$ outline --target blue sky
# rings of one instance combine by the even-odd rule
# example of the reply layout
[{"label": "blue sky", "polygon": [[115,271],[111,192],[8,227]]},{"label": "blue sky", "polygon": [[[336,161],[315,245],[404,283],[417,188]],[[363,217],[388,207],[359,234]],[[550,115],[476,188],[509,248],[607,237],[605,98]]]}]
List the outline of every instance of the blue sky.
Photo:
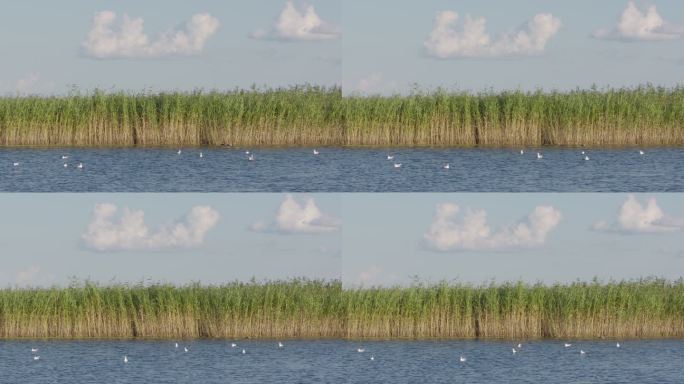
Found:
[{"label": "blue sky", "polygon": [[456,280],[475,283],[516,280],[551,283],[593,279],[626,279],[654,276],[677,279],[684,267],[684,198],[679,194],[455,194],[444,194],[10,194],[0,194],[0,248],[0,286],[67,284],[71,276],[99,281],[137,282],[146,279],[180,284],[195,281],[214,283],[248,279],[341,278],[346,286],[408,284],[414,275],[425,281]]},{"label": "blue sky", "polygon": [[[620,87],[648,83],[669,86],[684,82],[684,3],[678,0],[579,0],[570,2],[563,0],[431,0],[406,2],[349,0],[292,0],[230,1],[131,1],[73,0],[66,2],[29,0],[6,5],[0,15],[0,59],[4,65],[0,78],[0,94],[27,93],[56,94],[67,92],[73,84],[87,90],[94,88],[135,90],[150,89],[158,90],[225,89],[255,85],[278,86],[307,83],[327,85],[342,84],[344,92],[381,93],[408,92],[414,83],[427,90],[438,86],[477,91],[485,89],[569,89],[596,85]],[[132,27],[143,21],[142,31],[125,34],[117,28],[123,27],[126,14]],[[111,24],[95,22],[95,15],[115,17]],[[110,31],[121,39],[113,47]]]},{"label": "blue sky", "polygon": [[[684,23],[684,3],[677,0],[659,0],[637,1],[635,6],[647,17],[649,6],[654,5],[663,22],[662,26],[643,26],[650,34],[630,34],[628,22],[622,35],[614,31],[628,6],[628,0],[520,0],[512,1],[490,0],[427,0],[418,2],[374,1],[352,0],[344,3],[343,88],[345,92],[383,93],[406,92],[413,82],[427,89],[438,86],[468,90],[497,89],[570,89],[592,85],[621,87],[649,83],[671,86],[684,81],[684,44],[681,27]],[[433,30],[436,16],[441,11],[452,11],[458,14],[455,28],[460,31],[468,14],[473,18],[483,18],[493,46],[501,33],[521,30],[536,14],[550,14],[561,23],[559,27],[545,42],[543,49],[519,49],[512,54],[495,54],[506,49],[454,50],[445,58],[435,57],[424,45]],[[632,28],[648,22],[637,20],[632,22]],[[592,37],[601,28],[605,33]],[[509,41],[507,49],[514,49]]]},{"label": "blue sky", "polygon": [[[340,38],[322,39],[291,38],[271,39],[249,37],[260,29],[269,33],[286,4],[285,0],[237,1],[131,1],[71,0],[67,2],[29,0],[5,5],[0,13],[0,58],[3,70],[0,76],[0,93],[64,93],[74,84],[83,89],[91,89],[95,87],[137,90],[152,88],[158,90],[208,88],[228,89],[236,87],[248,87],[252,84],[274,86],[308,83],[327,85],[340,84]],[[202,48],[175,55],[158,55],[154,57],[96,58],[82,46],[92,28],[95,12],[112,11],[118,16],[114,24],[120,26],[124,15],[144,19],[144,32],[153,43],[159,34],[170,29],[183,30],[185,23],[195,15],[206,13],[218,21],[218,28],[202,41]],[[340,24],[340,7],[338,1],[307,0],[306,4],[313,6],[316,14],[329,30]],[[295,7],[302,15],[305,11],[305,3],[295,2]]]}]

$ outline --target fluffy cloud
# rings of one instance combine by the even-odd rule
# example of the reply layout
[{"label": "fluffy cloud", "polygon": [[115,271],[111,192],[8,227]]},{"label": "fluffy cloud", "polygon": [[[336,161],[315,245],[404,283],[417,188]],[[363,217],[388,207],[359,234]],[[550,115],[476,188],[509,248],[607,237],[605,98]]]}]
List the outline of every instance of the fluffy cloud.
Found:
[{"label": "fluffy cloud", "polygon": [[612,223],[604,221],[598,221],[593,225],[593,229],[603,231],[614,231],[626,233],[656,233],[680,231],[684,228],[684,218],[678,218],[669,216],[664,213],[658,205],[655,198],[650,198],[643,206],[633,195],[629,195],[621,207],[616,221]]},{"label": "fluffy cloud", "polygon": [[539,246],[544,243],[549,232],[553,230],[559,223],[562,215],[559,211],[550,206],[539,206],[524,220],[511,226],[504,227],[494,233],[487,224],[486,212],[482,210],[468,210],[460,223],[456,220],[460,209],[456,204],[446,203],[437,206],[433,221],[425,239],[430,247],[438,251],[459,250],[507,249]]},{"label": "fluffy cloud", "polygon": [[93,214],[92,220],[82,238],[86,245],[99,251],[112,250],[138,250],[194,247],[202,244],[208,231],[212,229],[219,220],[219,213],[209,206],[194,206],[184,219],[164,226],[155,232],[151,231],[144,222],[144,212],[140,210],[134,211],[124,208],[122,216],[116,218],[117,206],[106,203],[96,205]]},{"label": "fluffy cloud", "polygon": [[559,19],[550,14],[538,14],[530,21],[516,30],[503,34],[493,41],[485,29],[485,18],[474,19],[467,15],[462,29],[458,31],[455,26],[459,16],[455,11],[442,11],[437,14],[432,31],[424,44],[428,54],[438,58],[487,58],[507,56],[523,56],[539,54],[545,49],[547,43],[560,29],[561,23]]},{"label": "fluffy cloud", "polygon": [[649,6],[644,10],[639,9],[633,1],[630,1],[621,16],[616,27],[612,29],[605,28],[595,31],[592,36],[597,38],[630,41],[652,41],[677,39],[684,36],[684,26],[677,25],[666,22],[662,18],[658,13],[654,5]]},{"label": "fluffy cloud", "polygon": [[219,21],[207,13],[196,14],[187,22],[184,29],[169,30],[161,34],[153,41],[144,33],[143,26],[144,22],[142,18],[130,18],[125,14],[120,25],[116,25],[117,15],[111,11],[102,11],[95,14],[91,29],[82,45],[86,54],[99,59],[110,58],[153,58],[182,55],[195,55],[202,51],[207,40],[215,33],[219,26]]},{"label": "fluffy cloud", "polygon": [[259,30],[251,34],[251,38],[293,41],[311,41],[336,39],[341,36],[341,32],[338,27],[324,21],[317,15],[313,6],[308,5],[301,12],[295,7],[292,1],[287,1],[284,8],[281,12],[271,30]]},{"label": "fluffy cloud", "polygon": [[302,234],[313,234],[337,231],[341,228],[341,223],[339,219],[325,215],[316,205],[312,198],[307,199],[303,205],[296,201],[293,196],[288,194],[279,207],[274,220],[272,223],[256,222],[251,227],[252,230],[265,232],[272,231],[283,233]]}]

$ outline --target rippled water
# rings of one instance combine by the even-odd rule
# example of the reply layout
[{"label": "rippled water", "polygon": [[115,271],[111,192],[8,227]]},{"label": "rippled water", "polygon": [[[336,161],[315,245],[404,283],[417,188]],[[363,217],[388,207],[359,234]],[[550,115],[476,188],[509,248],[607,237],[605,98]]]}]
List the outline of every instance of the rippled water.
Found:
[{"label": "rippled water", "polygon": [[[613,341],[574,341],[572,348],[564,348],[562,341],[545,341],[525,342],[517,354],[511,352],[514,343],[471,341],[383,341],[363,342],[341,341],[286,341],[284,348],[278,348],[275,341],[240,341],[238,348],[231,348],[228,341],[183,341],[177,350],[171,341],[0,341],[0,382],[17,383],[49,383],[62,382],[85,383],[314,383],[471,383],[681,383],[684,376],[684,341],[627,341],[618,349]],[[363,353],[356,352],[359,346],[367,350]],[[467,359],[463,364],[458,360],[461,355]],[[38,353],[32,353],[30,348],[39,348]],[[128,363],[123,362],[124,354],[130,359]],[[39,355],[41,360],[33,360],[33,355]],[[187,345],[189,352],[182,352]]]},{"label": "rippled water", "polygon": [[[611,149],[586,151],[591,160],[585,161],[579,149],[543,149],[543,159],[536,159],[536,150],[530,148],[521,156],[517,150],[503,149],[368,149],[322,148],[320,155],[314,156],[311,149],[264,149],[255,151],[255,161],[248,161],[244,149],[184,149],[181,156],[171,149],[0,149],[0,191],[69,192],[92,191],[115,192],[163,192],[186,191],[237,192],[261,191],[266,192],[450,192],[454,191],[477,192],[499,191],[504,192],[590,192],[663,192],[684,191],[684,149],[648,149],[642,157],[636,149]],[[66,169],[61,155],[69,155]],[[83,170],[75,167],[80,161],[84,164]],[[394,161],[387,160],[388,153],[395,156]],[[401,168],[394,168],[394,162],[402,164]],[[447,162],[452,169],[442,169]]]}]

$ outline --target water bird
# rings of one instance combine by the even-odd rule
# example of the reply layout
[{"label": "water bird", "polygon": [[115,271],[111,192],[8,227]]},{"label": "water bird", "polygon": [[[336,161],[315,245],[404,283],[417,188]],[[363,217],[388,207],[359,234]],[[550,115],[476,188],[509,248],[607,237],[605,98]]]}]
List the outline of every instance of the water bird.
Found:
[{"label": "water bird", "polygon": [[580,154],[585,155],[585,151],[584,150],[580,152],[582,153]]},{"label": "water bird", "polygon": [[318,150],[314,149],[313,150],[313,155],[319,155],[320,152]]},{"label": "water bird", "polygon": [[181,155],[182,152],[181,149],[178,149],[177,154],[180,155]]},{"label": "water bird", "polygon": [[128,363],[128,359],[126,355],[125,354],[123,361],[124,363]]},{"label": "water bird", "polygon": [[248,157],[248,161],[254,161],[255,159],[254,154],[250,154]]},{"label": "water bird", "polygon": [[520,151],[520,155],[523,155],[524,154],[524,150],[522,148]]},{"label": "water bird", "polygon": [[235,343],[231,343],[231,347],[233,348],[237,347],[237,344]]},{"label": "water bird", "polygon": [[584,158],[585,161],[589,161],[590,159],[588,155],[585,155]]},{"label": "water bird", "polygon": [[36,348],[31,348],[31,352],[34,353],[38,352],[39,350]]},{"label": "water bird", "polygon": [[175,348],[179,348],[179,345],[176,341],[175,346]]},{"label": "water bird", "polygon": [[246,153],[244,154],[249,155],[250,153],[250,151],[248,150],[244,152]]},{"label": "water bird", "polygon": [[520,343],[518,343],[517,346],[518,349],[521,349],[522,348],[522,344]]},{"label": "water bird", "polygon": [[399,168],[403,165],[400,163],[395,163],[393,164],[394,168]]},{"label": "water bird", "polygon": [[203,154],[201,151],[199,154],[200,159],[201,158],[203,158]]},{"label": "water bird", "polygon": [[459,357],[459,361],[463,363],[464,361],[465,363],[467,359],[463,356],[462,355]]},{"label": "water bird", "polygon": [[387,160],[394,160],[395,156],[391,155],[387,155]]},{"label": "water bird", "polygon": [[242,349],[242,354],[246,354],[246,350],[244,349]]},{"label": "water bird", "polygon": [[373,360],[375,359],[373,355],[371,355],[370,358],[371,361],[375,361]]},{"label": "water bird", "polygon": [[36,361],[40,360],[40,356],[33,356],[33,360]]},{"label": "water bird", "polygon": [[517,350],[514,348],[512,348],[512,353],[515,354],[517,353]]},{"label": "water bird", "polygon": [[282,342],[278,342],[278,346],[279,348],[283,348],[284,346]]},{"label": "water bird", "polygon": [[639,150],[639,154],[642,155],[644,155],[645,154],[643,150]]},{"label": "water bird", "polygon": [[69,158],[69,156],[67,155],[62,155],[61,158],[62,159],[64,160]]},{"label": "water bird", "polygon": [[580,351],[580,355],[584,355],[587,353],[585,351],[581,350]]},{"label": "water bird", "polygon": [[83,163],[79,162],[79,164],[77,166],[78,169],[83,169],[84,167]]},{"label": "water bird", "polygon": [[64,168],[67,168],[68,166],[67,162],[66,164],[65,162],[63,165]]},{"label": "water bird", "polygon": [[618,341],[616,344],[616,348],[620,348],[620,344]]},{"label": "water bird", "polygon": [[537,159],[542,159],[543,157],[543,155],[541,153],[537,152]]},{"label": "water bird", "polygon": [[569,343],[564,343],[564,347],[567,348],[571,347],[573,345]]},{"label": "water bird", "polygon": [[13,162],[13,166],[19,166],[20,163],[18,162]]},{"label": "water bird", "polygon": [[450,169],[450,164],[448,163],[444,165],[443,168],[444,169],[448,169],[446,170]]},{"label": "water bird", "polygon": [[187,347],[184,347],[184,352],[188,352],[189,351]]},{"label": "water bird", "polygon": [[366,352],[365,351],[365,349],[363,348],[357,348],[357,352],[360,353]]}]

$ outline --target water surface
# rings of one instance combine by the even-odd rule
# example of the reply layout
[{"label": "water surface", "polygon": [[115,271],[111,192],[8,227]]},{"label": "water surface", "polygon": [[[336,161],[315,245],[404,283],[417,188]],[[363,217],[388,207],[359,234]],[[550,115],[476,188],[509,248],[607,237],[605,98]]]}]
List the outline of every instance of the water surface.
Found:
[{"label": "water surface", "polygon": [[[614,341],[573,341],[573,347],[565,348],[562,341],[543,341],[525,342],[518,353],[512,354],[512,342],[454,341],[286,341],[283,349],[274,341],[238,341],[238,348],[231,348],[229,341],[185,341],[177,348],[168,341],[0,341],[0,383],[50,383],[61,382],[84,383],[354,383],[604,383],[681,383],[684,376],[684,341],[626,341],[617,349]],[[366,349],[362,354],[355,350],[360,347]],[[459,362],[459,356],[465,356],[466,362]],[[130,360],[127,364],[122,361],[124,355]],[[30,348],[39,348],[38,352],[32,353]]]},{"label": "water surface", "polygon": [[[320,148],[320,155],[314,156],[311,149],[262,149],[254,151],[255,161],[248,161],[244,149],[183,149],[179,156],[174,149],[119,148],[115,149],[0,149],[0,191],[92,192],[398,192],[684,192],[684,149],[663,148],[647,150],[640,156],[637,149],[610,149],[585,151],[591,160],[585,161],[580,149],[543,149],[543,159],[536,159],[536,149],[530,148],[522,155],[515,149],[370,149]],[[83,169],[77,169],[77,163],[83,163]],[[394,160],[387,160],[388,155],[394,156]],[[442,168],[447,162],[451,169]],[[62,155],[70,157],[62,161]]]}]

